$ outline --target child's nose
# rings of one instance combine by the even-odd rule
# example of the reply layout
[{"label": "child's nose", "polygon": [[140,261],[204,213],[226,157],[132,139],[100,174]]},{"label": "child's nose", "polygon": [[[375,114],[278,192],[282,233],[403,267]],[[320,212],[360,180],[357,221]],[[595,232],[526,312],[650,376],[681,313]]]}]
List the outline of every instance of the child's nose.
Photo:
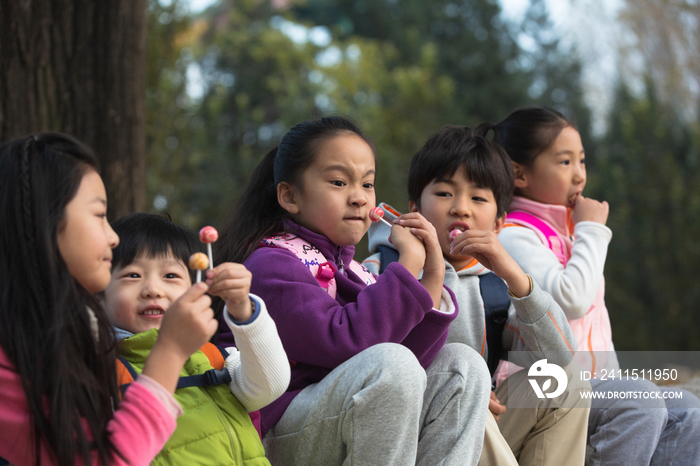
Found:
[{"label": "child's nose", "polygon": [[114,231],[109,223],[107,223],[107,231],[108,243],[110,248],[113,249],[119,244],[120,239],[116,232]]},{"label": "child's nose", "polygon": [[460,217],[467,217],[471,216],[471,211],[470,204],[467,199],[460,196],[455,196],[451,211],[452,215]]},{"label": "child's nose", "polygon": [[366,193],[364,193],[362,189],[355,189],[350,193],[349,204],[357,206],[362,206],[366,205],[368,201]]},{"label": "child's nose", "polygon": [[147,280],[144,284],[142,291],[142,297],[147,298],[157,298],[162,297],[163,293],[162,289],[159,285],[155,280]]}]

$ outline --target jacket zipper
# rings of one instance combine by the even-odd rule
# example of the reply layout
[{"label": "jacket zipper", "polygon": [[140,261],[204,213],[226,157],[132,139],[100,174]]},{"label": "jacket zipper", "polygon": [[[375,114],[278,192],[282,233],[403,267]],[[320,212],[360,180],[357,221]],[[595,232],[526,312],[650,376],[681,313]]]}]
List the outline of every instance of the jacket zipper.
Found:
[{"label": "jacket zipper", "polygon": [[344,264],[341,258],[340,257],[340,251],[341,247],[336,245],[336,249],[335,258],[336,263],[339,267],[338,269],[341,274],[344,273]]},{"label": "jacket zipper", "polygon": [[213,404],[218,417],[219,421],[224,427],[226,431],[229,438],[232,451],[234,458],[238,460],[243,461],[242,454],[238,449],[238,445],[236,441],[237,438],[231,427],[224,417],[219,407],[216,403],[212,396],[208,393],[207,389],[202,390],[207,396]]}]

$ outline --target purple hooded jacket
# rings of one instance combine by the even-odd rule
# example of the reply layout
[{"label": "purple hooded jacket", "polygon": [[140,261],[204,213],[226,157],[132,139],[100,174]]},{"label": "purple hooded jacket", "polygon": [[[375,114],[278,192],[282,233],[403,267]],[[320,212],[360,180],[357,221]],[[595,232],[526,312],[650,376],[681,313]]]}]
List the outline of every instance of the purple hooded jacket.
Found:
[{"label": "purple hooded jacket", "polygon": [[[402,344],[411,350],[424,368],[429,365],[446,341],[449,326],[458,313],[446,314],[433,310],[432,298],[422,285],[399,262],[390,264],[384,273],[377,277],[377,283],[368,286],[354,273],[341,265],[350,263],[354,257],[355,246],[338,247],[324,236],[313,232],[288,220],[285,229],[316,246],[336,270],[337,295],[335,300],[321,287],[305,265],[290,251],[272,247],[260,247],[250,255],[243,264],[252,272],[251,293],[258,295],[265,301],[269,313],[274,320],[286,353],[292,364],[291,381],[286,393],[269,405],[261,410],[263,435],[277,423],[292,400],[303,388],[324,378],[331,370],[362,351],[378,343],[392,342]],[[226,325],[216,341],[223,346],[233,346],[233,336]],[[455,304],[454,295],[448,290]]]}]

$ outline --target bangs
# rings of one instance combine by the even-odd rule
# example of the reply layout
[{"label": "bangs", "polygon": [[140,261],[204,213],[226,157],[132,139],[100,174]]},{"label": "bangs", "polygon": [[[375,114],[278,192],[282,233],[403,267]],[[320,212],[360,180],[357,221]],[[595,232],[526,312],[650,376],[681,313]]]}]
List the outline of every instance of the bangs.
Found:
[{"label": "bangs", "polygon": [[138,213],[127,215],[112,223],[112,227],[120,238],[119,244],[113,251],[113,268],[129,266],[137,257],[144,257],[153,259],[171,256],[187,265],[191,254],[204,251],[203,244],[199,242],[194,233],[186,231],[167,219],[158,215]]},{"label": "bangs", "polygon": [[493,192],[498,208],[498,217],[504,213],[511,200],[514,184],[512,164],[504,150],[498,145],[481,136],[476,136],[470,128],[458,126],[446,126],[438,133],[432,136],[413,158],[409,174],[409,199],[415,202],[420,207],[420,197],[424,188],[433,181],[441,181],[452,179],[459,167],[464,167],[467,179],[481,188],[489,189]]}]

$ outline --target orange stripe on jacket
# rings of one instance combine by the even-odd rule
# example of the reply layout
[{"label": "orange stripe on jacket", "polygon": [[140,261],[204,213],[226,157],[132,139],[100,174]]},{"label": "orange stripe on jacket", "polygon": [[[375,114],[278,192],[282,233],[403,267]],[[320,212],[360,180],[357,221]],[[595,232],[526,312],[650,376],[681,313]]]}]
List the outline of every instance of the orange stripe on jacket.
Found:
[{"label": "orange stripe on jacket", "polygon": [[[574,351],[571,346],[568,341],[563,334],[555,319],[554,319],[552,314],[550,310],[547,311],[547,312],[550,318],[564,341],[566,342],[567,346],[572,353],[573,355]],[[589,345],[590,343],[590,334],[589,336]]]},{"label": "orange stripe on jacket", "polygon": [[596,359],[592,347],[591,337],[592,333],[592,327],[589,332],[588,339],[588,345],[592,360],[592,369],[590,373],[595,374]]}]

